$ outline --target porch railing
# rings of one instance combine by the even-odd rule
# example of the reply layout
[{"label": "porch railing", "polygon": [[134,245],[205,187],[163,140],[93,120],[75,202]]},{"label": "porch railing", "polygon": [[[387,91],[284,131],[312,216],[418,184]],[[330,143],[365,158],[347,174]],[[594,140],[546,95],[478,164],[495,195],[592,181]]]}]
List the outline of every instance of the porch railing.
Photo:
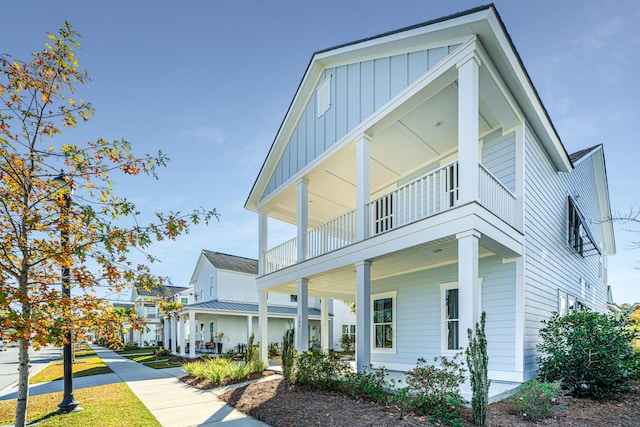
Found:
[{"label": "porch railing", "polygon": [[409,183],[405,184],[390,192],[374,200],[369,203],[369,213],[371,222],[370,235],[376,235],[392,229],[427,217],[455,206],[458,199],[458,162],[452,162]]},{"label": "porch railing", "polygon": [[264,269],[265,273],[270,273],[284,268],[294,264],[297,259],[297,238],[294,238],[273,248],[266,252],[264,262]]},{"label": "porch railing", "polygon": [[355,214],[355,210],[352,210],[321,225],[307,232],[307,257],[310,258],[341,248],[354,242],[356,233]]},{"label": "porch railing", "polygon": [[499,180],[488,170],[481,164],[479,166],[479,200],[482,205],[509,224],[515,227],[515,202],[516,198],[514,194]]}]

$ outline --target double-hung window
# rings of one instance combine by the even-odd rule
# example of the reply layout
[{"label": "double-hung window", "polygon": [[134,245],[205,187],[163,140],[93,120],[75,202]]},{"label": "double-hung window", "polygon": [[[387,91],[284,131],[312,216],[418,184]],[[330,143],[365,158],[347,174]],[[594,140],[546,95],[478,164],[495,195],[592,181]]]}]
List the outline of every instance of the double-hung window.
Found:
[{"label": "double-hung window", "polygon": [[209,278],[209,293],[210,299],[213,299],[214,297],[215,285],[215,275],[210,275]]},{"label": "double-hung window", "polygon": [[372,344],[373,350],[386,351],[395,351],[396,347],[395,320],[395,314],[396,292],[391,292],[372,296],[372,317],[373,321],[372,330],[373,340]]}]

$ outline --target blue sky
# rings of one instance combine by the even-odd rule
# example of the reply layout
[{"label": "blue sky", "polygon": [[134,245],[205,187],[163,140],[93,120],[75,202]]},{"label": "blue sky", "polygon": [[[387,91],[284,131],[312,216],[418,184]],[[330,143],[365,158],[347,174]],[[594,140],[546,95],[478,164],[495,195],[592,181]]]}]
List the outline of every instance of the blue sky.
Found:
[{"label": "blue sky", "polygon": [[[2,4],[3,19],[0,28],[0,50],[23,59],[43,46],[47,32],[55,33],[66,19],[82,34],[83,49],[79,52],[80,66],[87,70],[92,80],[80,93],[96,107],[96,117],[62,137],[75,143],[98,138],[127,138],[137,152],[154,152],[160,149],[173,159],[158,181],[138,178],[119,181],[116,190],[133,199],[143,211],[188,211],[199,206],[216,207],[222,216],[219,223],[193,229],[190,235],[156,245],[152,251],[163,261],[154,268],[158,274],[171,276],[175,285],[187,286],[201,248],[257,258],[257,215],[244,210],[243,205],[313,52],[322,49],[454,13],[484,4],[476,1],[424,0],[327,0],[316,3],[297,0],[200,0],[177,2],[154,0],[93,2],[24,0]],[[613,212],[640,208],[639,140],[635,125],[640,118],[640,81],[637,77],[640,46],[640,9],[635,1],[494,1],[568,152],[604,143]],[[640,264],[640,250],[629,249],[640,236],[616,224],[617,255],[609,259],[609,279],[616,302],[640,302],[640,271],[631,267]]]}]

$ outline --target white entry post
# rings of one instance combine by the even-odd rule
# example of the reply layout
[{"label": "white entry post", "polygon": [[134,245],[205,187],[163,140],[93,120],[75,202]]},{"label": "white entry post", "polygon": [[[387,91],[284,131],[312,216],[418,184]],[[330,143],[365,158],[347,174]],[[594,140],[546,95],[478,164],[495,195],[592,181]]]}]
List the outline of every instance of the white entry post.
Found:
[{"label": "white entry post", "polygon": [[356,268],[356,365],[358,372],[363,372],[370,367],[371,361],[371,293],[370,272],[371,262],[367,261],[360,261],[355,264]]},{"label": "white entry post", "polygon": [[370,198],[370,139],[366,134],[362,134],[360,138],[356,141],[356,241],[362,241],[368,237],[370,224],[369,225],[368,205]]},{"label": "white entry post", "polygon": [[297,262],[303,262],[307,257],[307,241],[306,243],[308,227],[308,181],[304,179],[300,179],[297,183]]},{"label": "white entry post", "polygon": [[196,323],[195,312],[191,311],[189,313],[189,343],[190,341],[189,350],[189,358],[196,358]]},{"label": "white entry post", "polygon": [[185,345],[186,341],[185,336],[185,326],[184,317],[185,316],[181,315],[179,321],[179,327],[178,331],[179,335],[179,348],[180,346],[179,352],[180,356],[184,357],[186,356],[185,349]]},{"label": "white entry post", "polygon": [[479,160],[479,145],[478,141],[479,131],[478,123],[479,107],[479,72],[480,60],[473,52],[457,64],[458,72],[458,158],[459,190],[458,203],[463,204],[478,200]]},{"label": "white entry post", "polygon": [[479,321],[479,304],[478,263],[479,265],[478,253],[480,233],[475,230],[470,230],[456,235],[458,246],[458,300],[459,305],[458,309],[459,323],[459,343],[462,349],[468,347],[467,329],[471,328],[473,330],[475,323]]},{"label": "white entry post", "polygon": [[304,278],[298,280],[297,287],[297,312],[298,318],[296,336],[296,349],[299,355],[300,353],[308,351],[309,347],[308,326],[308,279]]},{"label": "white entry post", "polygon": [[177,328],[176,315],[177,314],[173,313],[171,319],[171,353],[175,355],[176,353],[177,355]]},{"label": "white entry post", "polygon": [[258,238],[259,252],[259,256],[258,273],[260,277],[264,274],[265,268],[266,259],[265,259],[268,247],[268,217],[267,213],[262,210],[259,210],[259,234]]},{"label": "white entry post", "polygon": [[327,352],[329,349],[329,298],[323,297],[321,300],[321,347],[323,352]]},{"label": "white entry post", "polygon": [[258,306],[259,316],[259,334],[260,356],[261,360],[268,363],[268,291],[262,290],[259,294],[259,302]]},{"label": "white entry post", "polygon": [[162,347],[166,350],[170,349],[169,348],[169,318],[165,316],[163,319],[163,345]]}]

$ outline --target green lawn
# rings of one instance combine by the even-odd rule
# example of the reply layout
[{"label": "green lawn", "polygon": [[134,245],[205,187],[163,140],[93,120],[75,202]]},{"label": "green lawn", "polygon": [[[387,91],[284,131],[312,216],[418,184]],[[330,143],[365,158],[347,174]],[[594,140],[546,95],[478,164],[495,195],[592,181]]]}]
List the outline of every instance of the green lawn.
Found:
[{"label": "green lawn", "polygon": [[136,362],[144,364],[146,366],[156,369],[160,369],[176,367],[181,367],[184,363],[180,360],[181,361],[174,360],[173,356],[157,356],[157,357],[153,354],[147,354],[129,355],[123,354],[123,357],[125,357]]},{"label": "green lawn", "polygon": [[[73,371],[73,378],[114,372],[98,357],[88,357],[80,359],[78,357],[73,364],[72,373]],[[51,363],[45,368],[30,378],[30,383],[33,384],[58,380],[63,379],[64,371],[63,361],[57,361]]]},{"label": "green lawn", "polygon": [[[161,427],[161,425],[129,388],[125,383],[114,384],[75,390],[74,396],[84,410],[78,412],[62,415],[55,414],[63,395],[61,392],[29,397],[27,417],[28,422],[37,421],[39,427],[89,426],[112,427]],[[0,425],[12,425],[15,420],[16,399],[12,400],[0,401]]]}]

